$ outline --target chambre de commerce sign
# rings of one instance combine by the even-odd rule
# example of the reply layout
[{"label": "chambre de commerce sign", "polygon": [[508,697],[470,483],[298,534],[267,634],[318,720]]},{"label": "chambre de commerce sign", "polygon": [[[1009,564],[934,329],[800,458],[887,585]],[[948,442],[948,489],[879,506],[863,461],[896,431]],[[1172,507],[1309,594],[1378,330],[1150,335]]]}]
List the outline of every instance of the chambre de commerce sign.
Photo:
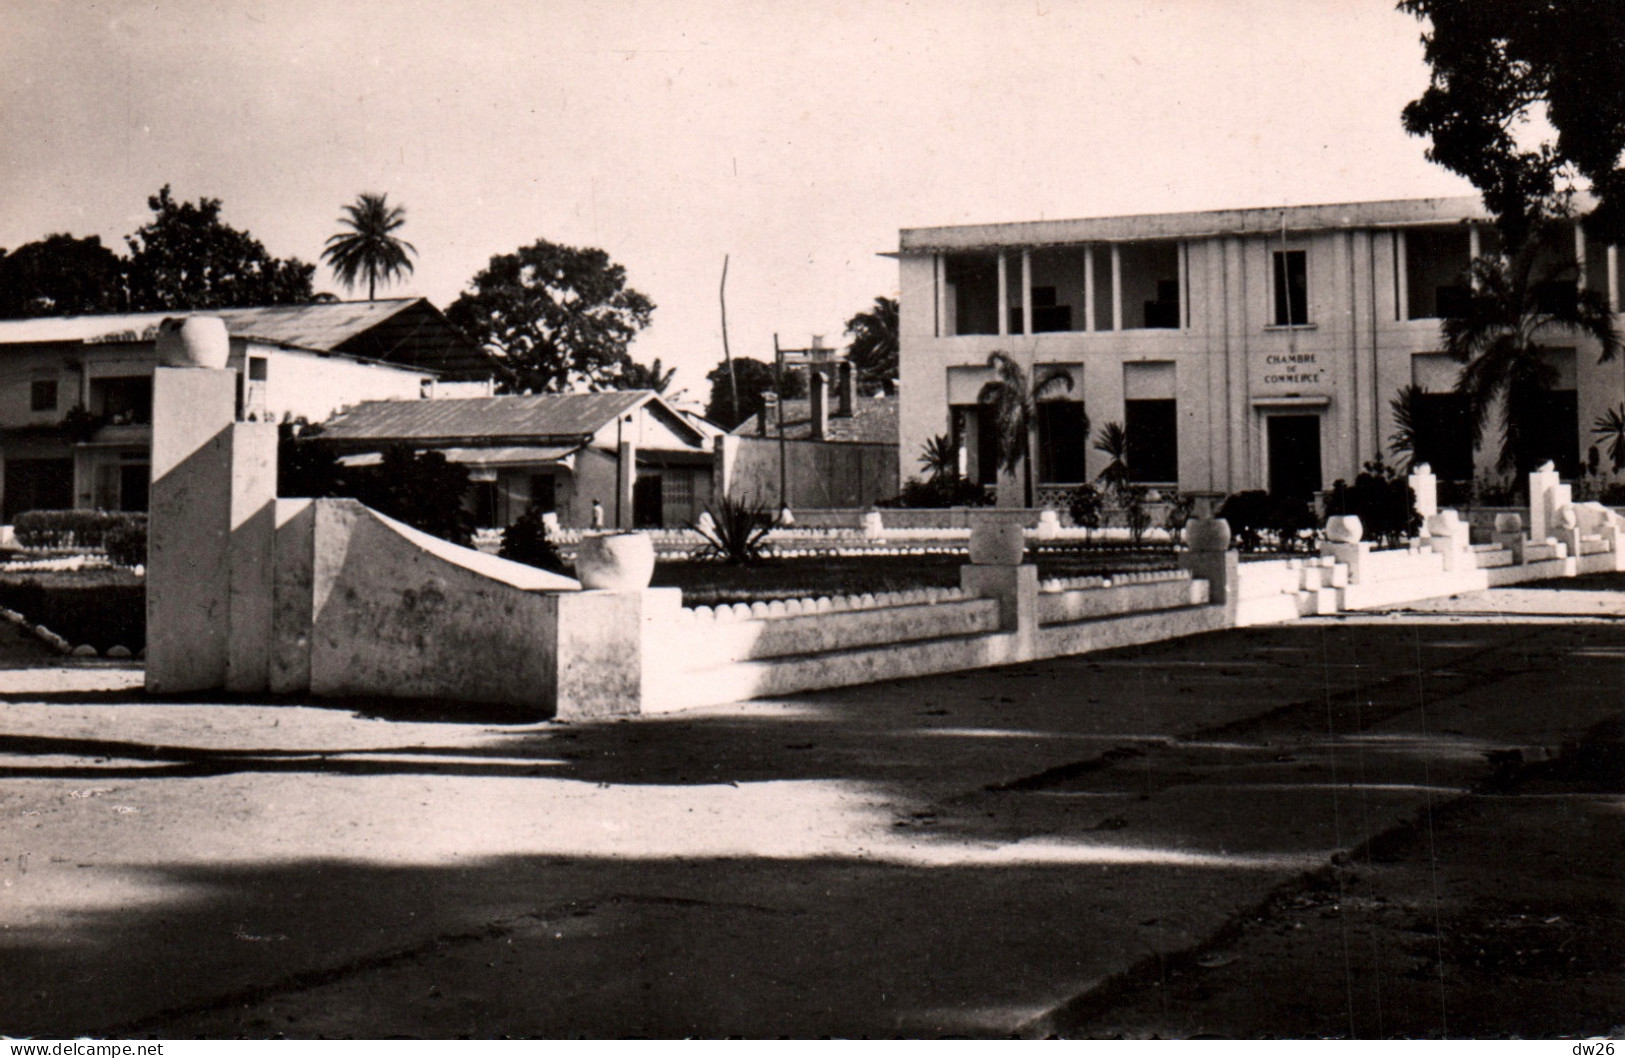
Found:
[{"label": "chambre de commerce sign", "polygon": [[1321,388],[1324,370],[1320,365],[1317,352],[1272,352],[1262,356],[1262,383],[1269,388],[1284,387],[1288,389],[1298,387],[1310,387]]}]

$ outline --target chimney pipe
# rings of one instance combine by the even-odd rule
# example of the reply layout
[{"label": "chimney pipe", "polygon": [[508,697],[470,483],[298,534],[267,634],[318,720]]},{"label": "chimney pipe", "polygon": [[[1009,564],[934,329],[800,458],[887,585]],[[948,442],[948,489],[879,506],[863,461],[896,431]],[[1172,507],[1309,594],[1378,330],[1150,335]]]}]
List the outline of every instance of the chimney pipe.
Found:
[{"label": "chimney pipe", "polygon": [[769,435],[769,420],[777,417],[778,403],[778,396],[775,392],[767,391],[762,394],[762,407],[757,417],[758,429],[758,435],[765,437]]},{"label": "chimney pipe", "polygon": [[824,440],[828,433],[828,422],[829,416],[828,381],[823,370],[812,369],[811,376],[810,407],[811,433],[813,440]]}]

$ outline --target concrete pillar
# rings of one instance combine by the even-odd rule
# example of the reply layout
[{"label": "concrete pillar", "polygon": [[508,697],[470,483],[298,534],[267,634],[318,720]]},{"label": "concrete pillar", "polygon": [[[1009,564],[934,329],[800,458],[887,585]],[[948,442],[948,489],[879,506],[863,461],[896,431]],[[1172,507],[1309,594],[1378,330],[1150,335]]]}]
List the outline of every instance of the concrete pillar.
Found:
[{"label": "concrete pillar", "polygon": [[1190,572],[1192,577],[1208,581],[1210,603],[1224,605],[1233,625],[1239,602],[1239,555],[1229,547],[1231,532],[1227,520],[1215,518],[1192,518],[1185,529],[1189,548],[1179,555],[1179,567]]},{"label": "concrete pillar", "polygon": [[1119,331],[1123,329],[1122,279],[1122,267],[1120,245],[1116,243],[1111,243],[1111,291],[1112,331]]},{"label": "concrete pillar", "polygon": [[1333,516],[1327,520],[1325,536],[1319,547],[1320,556],[1329,557],[1347,568],[1349,584],[1361,584],[1363,560],[1371,551],[1371,543],[1363,540],[1363,527],[1358,516]]},{"label": "concrete pillar", "polygon": [[556,608],[555,637],[556,686],[553,716],[558,719],[579,719],[640,713],[645,681],[672,676],[648,669],[644,650],[645,638],[675,617],[682,604],[678,589],[648,589],[629,592],[589,591],[552,593],[547,597]]},{"label": "concrete pillar", "polygon": [[992,565],[966,564],[961,567],[961,588],[969,595],[997,600],[999,608],[999,626],[1001,631],[1015,633],[1016,641],[1010,662],[1037,658],[1037,633],[1039,624],[1037,607],[1038,583],[1037,567],[1033,565]]},{"label": "concrete pillar", "polygon": [[1525,546],[1527,542],[1523,529],[1523,522],[1521,516],[1514,512],[1496,514],[1492,540],[1512,555],[1514,564],[1523,565],[1526,560]]},{"label": "concrete pillar", "polygon": [[[1396,250],[1395,256],[1396,276],[1396,320],[1405,322],[1409,317],[1408,290],[1408,270],[1406,232],[1403,228],[1394,230]],[[1470,239],[1475,237],[1475,232],[1470,228]]]},{"label": "concrete pillar", "polygon": [[1620,310],[1618,262],[1618,248],[1616,244],[1611,243],[1606,246],[1607,292],[1608,303],[1610,311],[1617,314]]},{"label": "concrete pillar", "polygon": [[1548,462],[1528,476],[1528,495],[1530,508],[1529,531],[1531,540],[1537,543],[1546,542],[1552,535],[1553,494],[1562,486],[1559,472]]},{"label": "concrete pillar", "polygon": [[1095,309],[1096,287],[1094,269],[1094,244],[1088,244],[1084,248],[1084,330],[1091,333],[1097,329],[1097,325]]},{"label": "concrete pillar", "polygon": [[1021,255],[1021,282],[1022,330],[1023,335],[1029,336],[1034,333],[1033,320],[1031,250],[1023,249]]},{"label": "concrete pillar", "polygon": [[1008,267],[1007,253],[1001,249],[997,255],[997,334],[1001,337],[1009,336]]},{"label": "concrete pillar", "polygon": [[637,471],[636,457],[637,453],[635,442],[623,439],[618,445],[617,454],[617,497],[615,507],[615,527],[620,528],[632,528],[634,524],[633,500]]},{"label": "concrete pillar", "polygon": [[1419,537],[1424,540],[1428,537],[1428,520],[1438,513],[1437,498],[1437,479],[1429,464],[1423,463],[1415,466],[1408,477],[1408,482],[1412,492],[1414,508],[1422,521]]},{"label": "concrete pillar", "polygon": [[1439,512],[1430,519],[1427,527],[1430,535],[1430,544],[1434,552],[1441,554],[1444,559],[1444,571],[1449,572],[1461,571],[1474,568],[1470,558],[1468,525],[1460,521],[1458,513],[1454,510],[1446,509]]},{"label": "concrete pillar", "polygon": [[816,367],[809,370],[810,420],[811,437],[815,440],[823,440],[828,436],[829,404],[829,390],[828,381],[823,371]]},{"label": "concrete pillar", "polygon": [[235,422],[237,373],[224,369],[159,367],[153,378],[153,429],[147,577],[147,689],[159,694],[229,687],[237,691],[260,691],[267,686],[270,659],[276,448],[275,424]]},{"label": "concrete pillar", "polygon": [[849,360],[842,360],[839,365],[839,388],[837,410],[836,414],[842,417],[852,417],[855,413],[857,401],[857,372],[853,363]]}]

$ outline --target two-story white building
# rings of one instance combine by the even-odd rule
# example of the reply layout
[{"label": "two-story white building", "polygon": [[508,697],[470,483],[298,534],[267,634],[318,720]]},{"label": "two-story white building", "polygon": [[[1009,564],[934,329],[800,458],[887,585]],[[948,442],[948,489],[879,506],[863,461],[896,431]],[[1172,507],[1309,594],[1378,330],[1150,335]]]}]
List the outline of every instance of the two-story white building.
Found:
[{"label": "two-story white building", "polygon": [[[155,340],[158,322],[174,313],[151,313],[0,320],[0,520],[9,524],[18,512],[34,509],[94,508],[144,511],[147,501]],[[231,337],[229,366],[240,374],[239,397],[242,417],[274,421],[302,418],[319,423],[344,407],[366,400],[414,400],[468,384],[443,381],[476,377],[485,364],[479,348],[422,298],[219,310],[202,313],[224,319]]]},{"label": "two-story white building", "polygon": [[[990,353],[1004,350],[1036,378],[1064,371],[1074,384],[1041,403],[1034,437],[1036,502],[1065,505],[1065,492],[1099,474],[1108,460],[1092,443],[1104,423],[1121,423],[1129,434],[1133,480],[1172,491],[1226,493],[1247,489],[1316,490],[1355,476],[1364,462],[1389,453],[1393,397],[1409,383],[1426,390],[1417,455],[1448,481],[1492,472],[1500,443],[1493,423],[1476,454],[1461,422],[1461,402],[1451,391],[1460,367],[1441,351],[1440,318],[1468,288],[1467,267],[1495,238],[1480,201],[1460,198],[906,229],[900,235],[901,463],[906,474],[930,438],[946,434],[956,439],[966,475],[997,489],[1002,506],[1022,503],[1021,475],[1000,475],[994,458],[989,411],[977,404]],[[1599,365],[1599,349],[1568,334],[1554,334],[1547,355],[1558,371],[1541,442],[1566,473],[1578,472],[1594,418],[1625,400],[1625,358]],[[1571,226],[1578,282],[1605,294],[1618,312],[1620,281],[1616,247],[1588,243],[1580,226]]]}]

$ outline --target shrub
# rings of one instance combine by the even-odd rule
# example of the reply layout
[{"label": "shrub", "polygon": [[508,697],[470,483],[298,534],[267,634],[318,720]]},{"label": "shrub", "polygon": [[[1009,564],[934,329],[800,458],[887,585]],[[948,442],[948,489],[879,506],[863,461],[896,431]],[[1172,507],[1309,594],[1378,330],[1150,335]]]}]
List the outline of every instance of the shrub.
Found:
[{"label": "shrub", "polygon": [[1229,523],[1239,550],[1246,552],[1258,551],[1263,545],[1265,533],[1273,535],[1276,548],[1284,553],[1295,550],[1306,532],[1311,532],[1317,526],[1313,511],[1306,500],[1296,500],[1258,490],[1249,490],[1228,496],[1217,515]]},{"label": "shrub", "polygon": [[1086,540],[1092,539],[1093,530],[1099,527],[1103,510],[1105,498],[1100,489],[1093,485],[1088,483],[1077,486],[1070,494],[1068,501],[1068,512],[1074,525],[1086,529]]},{"label": "shrub", "polygon": [[568,574],[569,570],[551,538],[540,507],[533,504],[513,523],[504,530],[499,551],[500,557],[523,563],[552,572]]},{"label": "shrub", "polygon": [[109,558],[116,565],[130,567],[144,565],[147,560],[148,536],[147,523],[144,517],[129,519],[106,533],[104,545]]},{"label": "shrub", "polygon": [[717,559],[732,565],[751,564],[761,557],[762,543],[772,528],[773,518],[767,507],[724,496],[718,504],[706,507],[712,523],[709,527],[696,524],[692,526],[707,542],[693,557],[700,559]]},{"label": "shrub", "polygon": [[119,527],[139,521],[144,529],[146,516],[140,513],[94,510],[41,510],[21,512],[15,519],[14,532],[19,545],[28,548],[103,548],[108,533]]},{"label": "shrub", "polygon": [[877,506],[889,508],[935,508],[988,506],[990,502],[985,487],[956,477],[927,480],[923,482],[915,478],[908,478],[897,498],[879,502]]},{"label": "shrub", "polygon": [[1353,515],[1360,518],[1365,537],[1385,547],[1401,547],[1420,530],[1420,517],[1415,509],[1415,498],[1407,479],[1379,458],[1365,464],[1351,487],[1342,478],[1335,482],[1326,502],[1327,515]]},{"label": "shrub", "polygon": [[1168,534],[1170,543],[1176,546],[1181,542],[1182,535],[1194,511],[1195,497],[1187,494],[1175,497],[1170,503],[1163,519],[1163,528]]},{"label": "shrub", "polygon": [[1140,546],[1151,521],[1151,515],[1147,505],[1146,488],[1133,486],[1125,486],[1118,490],[1124,510],[1125,523],[1129,532],[1131,545],[1136,548]]}]

